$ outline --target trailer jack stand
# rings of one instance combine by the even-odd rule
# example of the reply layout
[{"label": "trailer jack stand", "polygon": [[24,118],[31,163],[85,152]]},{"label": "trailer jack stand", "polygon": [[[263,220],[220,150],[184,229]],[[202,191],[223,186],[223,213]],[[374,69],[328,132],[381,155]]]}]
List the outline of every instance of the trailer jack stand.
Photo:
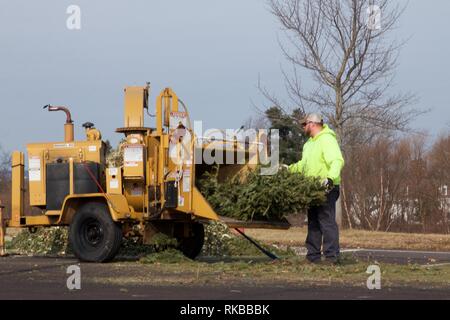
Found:
[{"label": "trailer jack stand", "polygon": [[256,247],[263,253],[267,256],[273,260],[279,259],[279,257],[265,249],[252,239],[239,229],[237,228],[234,229],[239,233],[246,239]]},{"label": "trailer jack stand", "polygon": [[0,257],[6,255],[5,244],[5,237],[6,227],[5,222],[3,219],[3,211],[2,211],[4,207],[0,205]]}]

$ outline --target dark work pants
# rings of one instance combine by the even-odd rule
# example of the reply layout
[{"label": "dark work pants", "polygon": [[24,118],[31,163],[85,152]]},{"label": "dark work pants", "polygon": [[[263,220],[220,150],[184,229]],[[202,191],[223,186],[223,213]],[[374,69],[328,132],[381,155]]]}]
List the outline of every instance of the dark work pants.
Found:
[{"label": "dark work pants", "polygon": [[323,254],[327,259],[336,260],[339,256],[340,251],[339,244],[339,233],[338,226],[336,222],[336,203],[340,193],[339,186],[335,186],[327,195],[326,203],[320,206],[312,207],[308,210],[308,232],[306,241],[307,255],[307,259],[312,262],[319,261],[321,258],[321,248],[323,243]]}]

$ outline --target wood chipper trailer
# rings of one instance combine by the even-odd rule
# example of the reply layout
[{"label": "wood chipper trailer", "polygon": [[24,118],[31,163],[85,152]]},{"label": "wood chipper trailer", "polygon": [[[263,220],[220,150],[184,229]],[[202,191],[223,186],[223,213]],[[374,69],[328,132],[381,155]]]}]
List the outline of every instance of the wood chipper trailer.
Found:
[{"label": "wood chipper trailer", "polygon": [[[19,228],[29,228],[55,226],[69,226],[69,243],[74,253],[81,261],[102,262],[111,260],[119,250],[123,238],[138,231],[145,243],[150,243],[154,234],[163,233],[177,239],[180,249],[187,257],[194,258],[201,252],[204,239],[204,223],[220,219],[196,187],[195,178],[210,167],[196,160],[196,151],[208,148],[212,141],[200,141],[194,134],[186,107],[170,88],[163,89],[156,101],[156,128],[144,127],[144,111],[148,109],[149,85],[141,87],[129,87],[125,88],[124,126],[115,131],[125,135],[121,148],[123,155],[121,166],[108,167],[106,161],[106,144],[102,140],[100,131],[90,122],[84,124],[86,139],[82,141],[74,141],[74,125],[70,112],[66,107],[46,106],[47,111],[62,111],[66,113],[63,142],[35,143],[27,144],[28,172],[27,184],[29,199],[25,199],[25,155],[17,151],[12,154],[12,188],[11,211],[7,220],[0,215],[0,255],[4,250],[4,231],[6,227]],[[233,140],[221,151],[214,152],[250,153],[248,146]],[[249,168],[248,164],[223,166],[220,172],[225,177]],[[41,213],[32,215],[24,213],[24,201],[29,201],[30,206]],[[235,221],[226,220],[231,227],[248,226]]]}]

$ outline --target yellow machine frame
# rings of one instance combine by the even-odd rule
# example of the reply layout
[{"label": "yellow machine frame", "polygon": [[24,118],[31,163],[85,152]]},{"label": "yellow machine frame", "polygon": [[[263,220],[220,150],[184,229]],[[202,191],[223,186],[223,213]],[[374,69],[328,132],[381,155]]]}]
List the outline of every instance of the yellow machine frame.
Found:
[{"label": "yellow machine frame", "polygon": [[[4,255],[4,231],[6,227],[22,228],[29,227],[70,225],[78,209],[86,203],[97,202],[106,204],[113,220],[126,226],[137,225],[142,226],[144,241],[149,239],[161,221],[173,221],[184,222],[185,227],[196,221],[219,220],[219,217],[195,186],[196,162],[195,155],[196,141],[187,110],[179,111],[179,100],[175,92],[169,88],[163,89],[156,100],[156,128],[144,127],[144,109],[148,109],[149,85],[125,88],[124,111],[124,127],[115,130],[125,135],[125,140],[121,146],[123,154],[123,166],[106,168],[106,145],[101,139],[101,133],[89,123],[85,124],[86,130],[86,141],[74,141],[73,124],[69,110],[64,107],[45,106],[50,111],[64,111],[67,115],[67,120],[64,126],[64,141],[52,143],[35,143],[27,145],[28,157],[28,188],[30,199],[25,199],[25,155],[17,151],[12,154],[12,200],[10,219],[5,220],[0,207],[0,253]],[[49,190],[49,164],[64,164],[68,171],[68,192],[59,208],[48,209],[48,199],[52,199]],[[98,170],[96,177],[87,167],[88,173],[95,181],[98,192],[81,193],[77,192],[76,168],[85,168],[88,163],[94,164]],[[191,156],[188,160],[176,164],[168,154],[172,151],[181,154],[183,146],[181,142],[182,137],[175,136],[180,128],[188,131],[193,139],[187,148]],[[41,210],[41,215],[29,215],[24,212],[24,200],[29,201],[30,206]],[[245,152],[245,146],[235,142],[229,151],[234,152]],[[231,168],[227,175],[237,172],[236,168]],[[206,144],[201,144],[200,148],[210,147]],[[171,123],[180,118],[180,123]]]}]

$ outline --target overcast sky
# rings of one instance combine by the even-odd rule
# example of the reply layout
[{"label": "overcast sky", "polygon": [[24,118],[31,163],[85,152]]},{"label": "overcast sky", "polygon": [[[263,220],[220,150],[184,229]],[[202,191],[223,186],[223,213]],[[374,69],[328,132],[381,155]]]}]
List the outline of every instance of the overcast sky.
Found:
[{"label": "overcast sky", "polygon": [[[144,85],[147,80],[153,85],[150,100],[152,108],[160,89],[171,86],[187,105],[194,120],[204,120],[204,128],[239,128],[248,117],[255,114],[252,101],[258,104],[264,101],[256,88],[259,74],[265,85],[281,97],[285,96],[280,67],[284,63],[277,41],[281,33],[278,24],[270,14],[264,0],[138,1],[74,0],[0,1],[0,146],[9,151],[15,149],[24,150],[26,143],[63,140],[64,115],[45,112],[41,109],[45,104],[66,105],[71,108],[77,129],[77,139],[83,139],[81,124],[87,121],[94,122],[106,138],[116,143],[121,136],[113,131],[123,125],[123,88],[128,85]],[[414,91],[421,98],[417,107],[430,108],[431,112],[416,121],[413,126],[437,134],[448,128],[450,121],[450,0],[411,0],[395,36],[399,38],[411,37],[401,55],[394,91]],[[81,8],[81,30],[70,30],[66,28],[67,6],[75,4]]]}]

